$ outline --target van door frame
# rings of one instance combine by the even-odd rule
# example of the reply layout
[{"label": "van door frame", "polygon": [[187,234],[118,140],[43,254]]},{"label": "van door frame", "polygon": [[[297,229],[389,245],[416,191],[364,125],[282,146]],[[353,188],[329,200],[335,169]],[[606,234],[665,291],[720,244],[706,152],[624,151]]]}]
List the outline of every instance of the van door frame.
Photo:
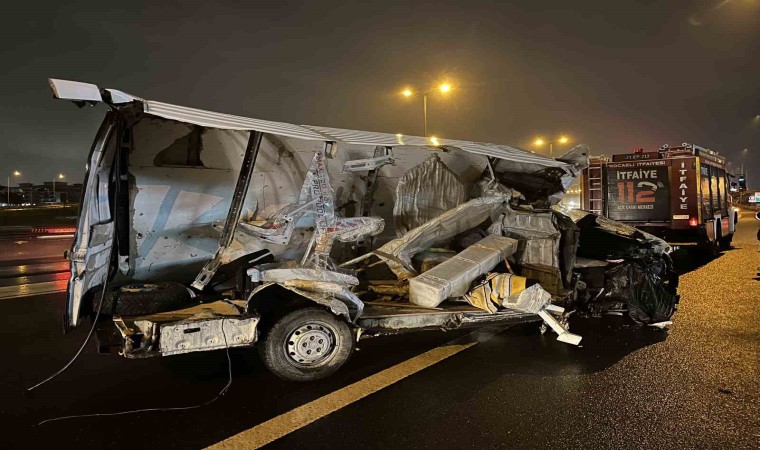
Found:
[{"label": "van door frame", "polygon": [[[106,281],[110,272],[110,257],[114,231],[113,213],[111,209],[110,183],[112,160],[116,153],[116,148],[109,154],[109,145],[117,134],[119,118],[115,112],[109,111],[102,122],[90,151],[80,201],[80,214],[78,220],[77,229],[71,249],[65,256],[70,262],[70,276],[68,286],[68,299],[64,316],[64,329],[67,331],[79,325],[83,297],[91,288]],[[103,163],[108,163],[107,167],[103,167]],[[100,192],[104,186],[106,192]]]}]

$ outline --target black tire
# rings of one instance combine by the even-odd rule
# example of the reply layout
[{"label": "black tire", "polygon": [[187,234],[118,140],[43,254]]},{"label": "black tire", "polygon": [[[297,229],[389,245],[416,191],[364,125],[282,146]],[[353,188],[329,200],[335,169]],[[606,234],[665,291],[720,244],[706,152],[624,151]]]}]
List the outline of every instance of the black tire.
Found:
[{"label": "black tire", "polygon": [[[133,283],[107,291],[103,297],[103,304],[100,308],[101,314],[132,316],[152,314],[179,309],[192,306],[192,298],[186,287],[178,283],[164,282],[155,284],[141,283]],[[93,311],[98,311],[102,291],[93,293]]]},{"label": "black tire", "polygon": [[306,307],[287,313],[274,323],[270,329],[266,330],[263,338],[259,345],[259,353],[266,367],[274,374],[283,379],[293,381],[310,381],[324,378],[334,373],[349,359],[354,347],[353,336],[350,328],[346,322],[323,308],[317,307]]}]

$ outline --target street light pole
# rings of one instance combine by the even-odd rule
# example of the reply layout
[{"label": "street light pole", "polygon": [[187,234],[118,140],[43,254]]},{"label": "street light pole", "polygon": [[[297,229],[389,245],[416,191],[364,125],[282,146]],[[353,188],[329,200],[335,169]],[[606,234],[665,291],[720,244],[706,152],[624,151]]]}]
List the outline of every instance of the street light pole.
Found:
[{"label": "street light pole", "polygon": [[[56,179],[56,177],[54,177],[53,180],[53,198],[55,203],[57,203],[55,187]],[[58,179],[64,179],[64,175],[61,173],[60,172],[57,176]]]},{"label": "street light pole", "polygon": [[[423,100],[423,136],[427,137],[428,133],[427,128],[427,105],[428,95],[434,91],[430,91],[421,93],[415,93],[410,89],[406,89],[401,93],[406,97],[410,97],[413,95],[421,95]],[[452,88],[450,84],[445,83],[440,85],[437,89],[443,94],[450,92]]]},{"label": "street light pole", "polygon": [[19,176],[22,174],[17,170],[14,171],[8,174],[7,179],[7,205],[10,206],[10,191],[11,187],[10,186],[10,182],[11,176]]},{"label": "street light pole", "polygon": [[558,138],[557,140],[553,141],[545,142],[543,138],[539,137],[534,141],[534,146],[541,146],[546,143],[549,147],[549,157],[553,159],[553,146],[555,143],[564,144],[568,143],[569,139],[563,135]]},{"label": "street light pole", "polygon": [[422,93],[423,99],[423,136],[427,138],[427,99],[428,93],[424,93],[423,95]]}]

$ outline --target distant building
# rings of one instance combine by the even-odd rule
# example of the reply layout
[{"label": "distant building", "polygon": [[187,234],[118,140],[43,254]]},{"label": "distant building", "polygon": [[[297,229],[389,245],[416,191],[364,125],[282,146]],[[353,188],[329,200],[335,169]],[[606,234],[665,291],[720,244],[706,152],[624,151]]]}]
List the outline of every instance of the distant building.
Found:
[{"label": "distant building", "polygon": [[[49,181],[41,184],[27,183],[19,183],[17,187],[10,186],[10,204],[17,204],[28,203],[35,204],[68,203],[75,203],[79,202],[82,191],[82,184],[78,183],[70,184],[64,181]],[[8,186],[0,186],[0,203],[6,203],[8,200]]]}]

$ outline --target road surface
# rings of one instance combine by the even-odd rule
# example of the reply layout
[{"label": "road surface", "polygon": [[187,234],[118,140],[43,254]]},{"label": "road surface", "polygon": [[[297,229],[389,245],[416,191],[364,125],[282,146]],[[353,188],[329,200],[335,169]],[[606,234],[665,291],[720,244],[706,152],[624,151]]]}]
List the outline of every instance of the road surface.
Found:
[{"label": "road surface", "polygon": [[[215,397],[228,381],[227,358],[224,351],[142,360],[126,360],[116,356],[97,355],[92,343],[66,373],[29,394],[24,390],[60,368],[74,354],[88,331],[86,326],[67,335],[60,334],[64,297],[61,293],[0,299],[3,332],[0,344],[0,398],[1,448],[14,448],[57,445],[66,447],[103,448],[167,447],[172,448],[250,448],[269,442],[271,448],[565,448],[755,448],[760,440],[760,316],[760,281],[756,269],[760,262],[755,233],[759,222],[743,217],[734,247],[718,258],[681,276],[681,304],[669,331],[621,329],[615,321],[574,320],[572,331],[585,336],[581,349],[558,343],[553,335],[539,335],[534,326],[449,333],[429,332],[363,341],[350,361],[332,378],[308,384],[284,382],[266,372],[254,351],[239,349],[231,351],[232,385],[225,395],[211,404],[190,410],[69,419],[36,426],[42,420],[66,415],[119,412],[133,409],[197,405]],[[4,274],[18,275],[6,266]]]}]

